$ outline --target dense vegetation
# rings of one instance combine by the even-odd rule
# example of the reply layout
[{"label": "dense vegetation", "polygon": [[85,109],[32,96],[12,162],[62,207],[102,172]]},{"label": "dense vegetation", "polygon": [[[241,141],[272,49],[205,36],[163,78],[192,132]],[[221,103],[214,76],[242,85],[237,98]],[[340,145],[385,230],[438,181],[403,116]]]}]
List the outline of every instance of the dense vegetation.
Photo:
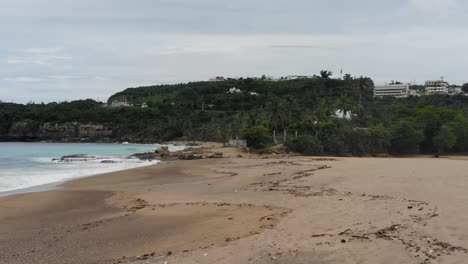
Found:
[{"label": "dense vegetation", "polygon": [[[285,142],[289,150],[311,155],[352,155],[359,156],[381,153],[410,154],[415,153],[464,152],[468,149],[468,98],[461,96],[429,96],[400,99],[389,98],[379,99],[372,97],[373,81],[366,77],[352,78],[347,74],[343,80],[330,78],[327,74],[311,79],[287,80],[275,81],[246,79],[217,82],[197,82],[185,84],[154,86],[127,89],[112,96],[108,102],[126,101],[135,105],[131,107],[111,108],[90,100],[61,103],[20,105],[0,102],[0,134],[6,140],[10,128],[14,122],[25,120],[37,122],[79,122],[107,124],[115,130],[115,140],[140,141],[159,141],[176,139],[225,141],[232,137],[246,137],[251,147],[264,149],[274,142]],[[142,108],[143,103],[149,107]]]}]

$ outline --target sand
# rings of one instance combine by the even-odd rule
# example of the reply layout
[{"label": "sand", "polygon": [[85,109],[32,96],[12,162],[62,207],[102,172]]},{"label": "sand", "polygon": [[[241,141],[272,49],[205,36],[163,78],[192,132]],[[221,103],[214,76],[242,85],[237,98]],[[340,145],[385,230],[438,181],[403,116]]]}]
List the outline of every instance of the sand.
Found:
[{"label": "sand", "polygon": [[189,161],[173,161],[153,166],[96,176],[67,182],[60,191],[16,195],[0,198],[0,263],[247,263],[435,263],[468,263],[468,189],[468,160],[462,157],[455,157],[435,159],[430,157],[398,158],[320,158],[277,155],[264,156],[248,155],[235,149],[212,146],[225,153],[226,158]]}]

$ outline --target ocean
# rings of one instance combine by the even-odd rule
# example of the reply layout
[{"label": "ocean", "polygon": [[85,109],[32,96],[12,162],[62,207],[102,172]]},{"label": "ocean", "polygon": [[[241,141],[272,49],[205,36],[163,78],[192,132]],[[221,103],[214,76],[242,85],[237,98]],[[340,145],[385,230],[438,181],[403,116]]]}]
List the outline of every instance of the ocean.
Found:
[{"label": "ocean", "polygon": [[[144,166],[155,164],[159,162],[158,160],[148,161],[142,161],[138,159],[129,157],[131,154],[154,151],[162,145],[154,144],[107,144],[85,143],[0,143],[0,195],[11,192],[20,192],[27,189],[32,190],[31,187],[43,186],[61,182],[72,179]],[[169,151],[175,151],[183,149],[185,147],[169,145]],[[71,156],[64,159],[60,159],[64,156]]]}]

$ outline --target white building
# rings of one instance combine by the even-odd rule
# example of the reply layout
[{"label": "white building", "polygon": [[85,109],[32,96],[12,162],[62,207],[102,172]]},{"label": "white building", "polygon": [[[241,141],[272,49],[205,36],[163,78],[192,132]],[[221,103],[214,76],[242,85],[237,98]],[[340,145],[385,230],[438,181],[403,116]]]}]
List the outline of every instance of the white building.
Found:
[{"label": "white building", "polygon": [[452,87],[451,85],[448,89],[450,95],[458,95],[463,93],[462,87],[461,86],[457,86],[453,85]]},{"label": "white building", "polygon": [[334,114],[335,117],[343,119],[351,120],[354,114],[350,111],[346,112],[346,115],[343,110],[336,110]]},{"label": "white building", "polygon": [[410,92],[409,85],[410,84],[385,84],[387,85],[375,86],[374,89],[374,97],[390,97],[403,98],[408,97]]},{"label": "white building", "polygon": [[436,94],[448,94],[449,92],[449,84],[446,82],[442,80],[435,80],[433,81],[426,81],[425,86],[425,92],[427,95]]},{"label": "white building", "polygon": [[232,89],[231,87],[227,93],[234,94],[238,93],[242,93],[243,92],[239,89],[235,87],[232,87]]},{"label": "white building", "polygon": [[315,76],[299,75],[291,75],[287,76],[283,79],[288,80],[306,79],[313,79],[314,77]]}]

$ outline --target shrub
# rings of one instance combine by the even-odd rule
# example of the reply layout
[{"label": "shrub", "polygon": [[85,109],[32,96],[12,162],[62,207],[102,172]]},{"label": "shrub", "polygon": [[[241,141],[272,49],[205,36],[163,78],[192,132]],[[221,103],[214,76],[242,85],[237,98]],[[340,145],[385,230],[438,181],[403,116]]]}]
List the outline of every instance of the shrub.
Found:
[{"label": "shrub", "polygon": [[268,129],[262,126],[255,126],[257,127],[248,128],[244,128],[242,131],[242,136],[247,142],[248,147],[249,147],[256,150],[263,149],[273,142],[272,137],[270,134]]},{"label": "shrub", "polygon": [[319,155],[323,153],[323,147],[319,139],[316,137],[312,135],[304,135],[293,138],[292,138],[286,142],[286,146],[288,150],[306,155]]}]

